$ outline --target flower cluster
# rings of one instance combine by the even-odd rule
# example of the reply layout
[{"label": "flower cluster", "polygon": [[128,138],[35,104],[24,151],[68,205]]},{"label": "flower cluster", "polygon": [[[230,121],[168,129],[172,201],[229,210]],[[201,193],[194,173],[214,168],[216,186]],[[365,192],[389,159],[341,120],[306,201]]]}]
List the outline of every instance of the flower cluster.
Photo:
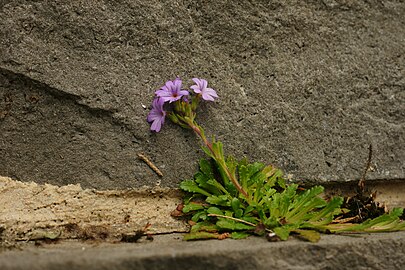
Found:
[{"label": "flower cluster", "polygon": [[[208,88],[207,80],[196,78],[191,79],[196,83],[190,87],[194,91],[194,96],[187,90],[182,89],[182,81],[178,78],[172,81],[168,80],[165,85],[155,92],[155,97],[153,101],[151,110],[147,117],[147,121],[151,124],[151,130],[156,132],[160,131],[167,115],[173,122],[182,125],[189,125],[190,118],[193,122],[195,114],[194,112],[200,99],[208,101],[214,101],[218,96],[215,90],[211,88]],[[165,103],[173,104],[173,111],[167,111],[163,108]]]}]

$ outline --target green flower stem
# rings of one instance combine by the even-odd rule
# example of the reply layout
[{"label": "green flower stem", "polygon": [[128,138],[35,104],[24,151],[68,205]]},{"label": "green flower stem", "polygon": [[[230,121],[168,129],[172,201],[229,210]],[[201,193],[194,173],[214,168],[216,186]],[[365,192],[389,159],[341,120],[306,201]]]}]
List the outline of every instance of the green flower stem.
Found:
[{"label": "green flower stem", "polygon": [[226,164],[226,163],[223,156],[222,156],[213,149],[212,144],[213,143],[209,142],[204,133],[201,127],[200,127],[193,121],[188,121],[186,122],[190,127],[202,140],[204,144],[209,150],[211,152],[212,156],[220,167],[223,169],[227,176],[240,193],[245,197],[247,201],[251,201],[250,200],[248,193],[244,190],[235,177],[230,171]]}]

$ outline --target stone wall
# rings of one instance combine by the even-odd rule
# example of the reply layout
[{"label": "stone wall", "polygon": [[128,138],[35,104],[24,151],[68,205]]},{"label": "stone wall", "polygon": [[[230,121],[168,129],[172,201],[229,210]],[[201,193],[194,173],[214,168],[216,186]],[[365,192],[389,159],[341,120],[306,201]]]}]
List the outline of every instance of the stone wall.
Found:
[{"label": "stone wall", "polygon": [[[175,187],[180,180],[191,177],[196,169],[196,162],[203,154],[194,135],[172,124],[166,124],[160,134],[150,133],[146,117],[153,93],[167,80],[180,76],[188,86],[192,77],[205,77],[220,96],[218,102],[204,105],[198,119],[206,131],[224,142],[226,153],[280,166],[296,180],[306,182],[346,181],[359,179],[364,169],[369,144],[373,145],[373,171],[368,174],[368,179],[405,179],[405,45],[405,5],[400,1],[267,1],[262,0],[246,1],[156,1],[45,1],[2,0],[0,7],[0,174],[24,181],[58,184],[79,183],[83,186],[102,189],[152,186],[159,182],[162,186]],[[165,173],[161,179],[136,157],[142,151]]]}]

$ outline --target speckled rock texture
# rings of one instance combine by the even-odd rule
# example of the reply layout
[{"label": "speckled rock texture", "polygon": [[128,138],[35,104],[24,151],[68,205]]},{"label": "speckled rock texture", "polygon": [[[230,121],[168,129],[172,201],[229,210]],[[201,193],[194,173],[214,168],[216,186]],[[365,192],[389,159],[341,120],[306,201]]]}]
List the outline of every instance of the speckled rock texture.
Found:
[{"label": "speckled rock texture", "polygon": [[[308,183],[316,182],[357,180],[361,177],[368,154],[368,145],[373,144],[373,171],[368,174],[368,179],[405,179],[405,45],[405,6],[403,1],[264,1],[260,0],[248,1],[156,1],[45,1],[2,0],[0,7],[0,174],[19,180],[60,185],[80,183],[84,188],[115,189],[160,184],[165,187],[175,187],[183,179],[192,177],[198,160],[203,154],[193,134],[169,123],[160,134],[150,133],[146,117],[153,93],[167,80],[180,76],[188,87],[193,77],[205,77],[220,96],[218,102],[202,105],[199,121],[208,132],[224,142],[226,153],[279,166],[296,180]],[[161,179],[136,157],[142,151],[165,173]]]},{"label": "speckled rock texture", "polygon": [[37,270],[114,269],[120,270],[139,269],[159,270],[166,269],[202,269],[298,269],[302,270],[323,269],[402,269],[405,262],[405,232],[394,233],[347,236],[328,235],[323,237],[320,242],[315,244],[293,239],[288,241],[278,242],[268,242],[265,238],[255,237],[239,240],[232,239],[188,242],[181,241],[182,236],[177,234],[156,236],[153,241],[142,240],[138,243],[130,244],[100,244],[77,242],[68,242],[57,244],[26,248],[19,250],[0,251],[0,269],[5,270],[23,270],[28,269]]}]

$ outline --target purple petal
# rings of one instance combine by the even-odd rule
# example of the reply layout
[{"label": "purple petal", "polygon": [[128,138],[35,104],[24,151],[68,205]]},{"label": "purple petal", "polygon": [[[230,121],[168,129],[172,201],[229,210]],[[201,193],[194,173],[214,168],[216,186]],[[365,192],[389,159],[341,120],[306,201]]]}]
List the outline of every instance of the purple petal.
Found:
[{"label": "purple petal", "polygon": [[155,94],[156,95],[159,97],[171,95],[171,93],[165,89],[162,88],[162,89],[156,91]]},{"label": "purple petal", "polygon": [[201,85],[201,79],[197,78],[193,78],[192,80],[198,85]]},{"label": "purple petal", "polygon": [[150,129],[153,131],[158,132],[161,130],[162,125],[164,121],[160,120],[161,119],[157,119],[154,121],[153,122]]},{"label": "purple petal", "polygon": [[181,90],[180,92],[179,90],[179,95],[184,96],[188,96],[189,94],[190,93],[186,90]]},{"label": "purple petal", "polygon": [[207,84],[208,84],[206,80],[202,79],[201,80],[201,88],[203,89],[207,88]]},{"label": "purple petal", "polygon": [[162,97],[162,98],[165,102],[168,101],[170,102],[168,103],[171,103],[180,99],[181,99],[181,96],[175,96],[177,97],[171,96],[167,96],[169,97]]},{"label": "purple petal", "polygon": [[204,91],[202,95],[202,98],[207,101],[214,101],[214,97],[218,97],[215,92],[214,90],[212,93],[207,91]]},{"label": "purple petal", "polygon": [[147,117],[147,122],[152,122],[151,126],[151,130],[154,131],[159,132],[163,124],[165,119],[166,113],[163,108],[164,102],[165,102],[163,98],[158,97],[153,100],[152,104],[152,108],[150,112]]},{"label": "purple petal", "polygon": [[194,85],[190,87],[194,92],[198,94],[198,93],[202,93],[201,92],[200,88],[196,85]]}]

